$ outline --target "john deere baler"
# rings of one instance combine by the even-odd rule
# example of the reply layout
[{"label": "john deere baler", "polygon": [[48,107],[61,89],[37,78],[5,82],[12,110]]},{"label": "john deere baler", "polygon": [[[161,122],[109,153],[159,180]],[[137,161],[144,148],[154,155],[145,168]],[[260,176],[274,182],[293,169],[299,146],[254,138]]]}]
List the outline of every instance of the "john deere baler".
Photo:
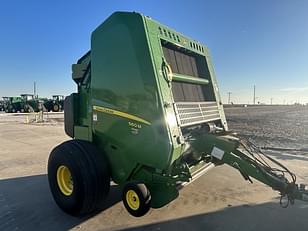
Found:
[{"label": "john deere baler", "polygon": [[303,185],[297,186],[290,171],[290,180],[275,169],[267,166],[254,155],[241,140],[231,135],[228,129],[216,80],[208,49],[199,42],[181,34],[172,29],[138,13],[115,12],[93,32],[91,38],[91,50],[82,57],[72,67],[72,77],[78,87],[78,91],[65,99],[65,131],[73,139],[57,146],[51,153],[48,164],[48,175],[51,190],[57,204],[65,211],[74,215],[84,214],[100,208],[108,193],[111,181],[122,186],[122,197],[124,205],[130,214],[141,217],[151,208],[160,208],[176,198],[181,187],[202,175],[212,166],[225,163],[239,170],[247,181],[252,177],[270,186],[291,200],[298,199],[308,200],[307,191]]}]

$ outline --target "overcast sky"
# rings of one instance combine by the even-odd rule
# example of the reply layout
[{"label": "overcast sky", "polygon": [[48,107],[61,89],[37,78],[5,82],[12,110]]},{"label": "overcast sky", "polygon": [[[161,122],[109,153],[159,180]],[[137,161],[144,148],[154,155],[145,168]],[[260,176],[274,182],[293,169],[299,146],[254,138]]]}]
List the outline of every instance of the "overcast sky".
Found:
[{"label": "overcast sky", "polygon": [[1,2],[0,26],[1,30],[0,54],[0,96],[10,96],[33,92],[33,81],[37,82],[38,92],[42,97],[54,94],[69,94],[75,90],[75,86],[71,78],[71,65],[90,48],[90,33],[102,22],[115,11],[137,11],[149,16],[207,45],[210,50],[223,98],[226,103],[228,92],[232,92],[231,101],[238,103],[252,103],[253,97],[253,85],[256,85],[257,101],[264,103],[278,103],[308,102],[308,1],[302,0],[258,0],[208,1],[204,0],[176,1],[141,1],[119,0],[107,1],[55,0],[51,1],[35,0],[13,0]]}]

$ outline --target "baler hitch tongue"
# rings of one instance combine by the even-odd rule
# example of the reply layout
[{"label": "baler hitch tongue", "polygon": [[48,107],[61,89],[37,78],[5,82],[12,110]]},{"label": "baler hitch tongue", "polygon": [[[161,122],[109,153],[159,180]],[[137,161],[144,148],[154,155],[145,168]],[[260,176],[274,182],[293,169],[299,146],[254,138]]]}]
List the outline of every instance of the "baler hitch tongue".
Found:
[{"label": "baler hitch tongue", "polygon": [[293,193],[294,199],[300,200],[308,202],[308,186],[304,184],[299,184],[301,185],[296,185],[295,189]]},{"label": "baler hitch tongue", "polygon": [[308,202],[308,187],[303,184],[296,184],[296,175],[289,170],[289,169],[273,158],[265,154],[256,146],[252,143],[246,140],[241,140],[235,137],[227,136],[216,136],[208,135],[204,137],[203,144],[213,144],[205,147],[211,154],[213,164],[226,164],[238,170],[244,178],[252,183],[251,177],[271,187],[275,190],[280,192],[281,196],[280,203],[282,207],[288,207],[289,204],[294,204],[295,199]]},{"label": "baler hitch tongue", "polygon": [[292,206],[295,202],[295,200],[298,200],[308,202],[308,188],[306,185],[302,184],[297,185],[299,184],[288,183],[288,186],[286,191],[281,191],[280,205],[284,208],[286,208],[291,204]]}]

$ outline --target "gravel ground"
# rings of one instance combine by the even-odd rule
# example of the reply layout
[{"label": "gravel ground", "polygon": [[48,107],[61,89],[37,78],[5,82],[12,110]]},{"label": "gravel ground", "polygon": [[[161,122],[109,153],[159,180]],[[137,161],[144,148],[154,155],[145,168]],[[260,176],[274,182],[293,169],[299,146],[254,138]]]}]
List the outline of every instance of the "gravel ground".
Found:
[{"label": "gravel ground", "polygon": [[259,106],[257,107],[252,107],[242,108],[238,107],[230,108],[226,108],[226,114],[228,121],[229,127],[240,135],[246,138],[249,138],[261,147],[265,147],[270,146],[270,147],[293,148],[302,149],[300,148],[308,149],[308,106]]},{"label": "gravel ground", "polygon": [[308,106],[257,106],[255,107],[240,108],[242,107],[227,108],[225,111],[230,129],[237,133],[241,137],[248,139],[254,143],[259,147],[263,147],[265,150],[264,152],[281,161],[298,175],[298,181],[308,182]]},{"label": "gravel ground", "polygon": [[[243,180],[237,171],[227,166],[222,166],[215,168],[188,186],[181,190],[179,198],[163,208],[151,211],[145,216],[141,218],[133,218],[125,210],[121,202],[121,193],[119,188],[113,184],[103,212],[83,218],[77,218],[66,215],[56,206],[49,191],[46,173],[46,164],[50,150],[58,144],[68,139],[63,130],[63,114],[50,113],[45,123],[30,123],[35,120],[35,114],[27,119],[26,115],[12,115],[0,114],[0,231],[24,230],[117,230],[204,230],[275,231],[288,231],[294,229],[307,230],[308,224],[308,204],[300,202],[287,209],[280,208],[278,202],[278,194],[260,183],[251,184]],[[259,146],[286,148],[296,148],[305,149],[308,145],[308,107],[278,107],[269,107],[227,108],[226,113],[230,128],[244,137],[249,138]],[[300,182],[308,182],[308,152],[302,151],[269,151],[265,152],[281,161],[297,174]]]}]

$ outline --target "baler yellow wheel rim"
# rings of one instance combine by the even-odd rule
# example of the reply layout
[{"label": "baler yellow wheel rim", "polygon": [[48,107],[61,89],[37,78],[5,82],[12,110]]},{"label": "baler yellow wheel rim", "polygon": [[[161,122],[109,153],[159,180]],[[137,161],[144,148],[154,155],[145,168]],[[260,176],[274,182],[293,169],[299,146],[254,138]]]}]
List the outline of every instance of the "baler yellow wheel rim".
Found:
[{"label": "baler yellow wheel rim", "polygon": [[64,165],[62,165],[58,167],[57,172],[57,183],[59,187],[60,190],[64,195],[69,196],[72,194],[73,190],[73,182],[70,170]]},{"label": "baler yellow wheel rim", "polygon": [[140,205],[140,200],[137,194],[134,190],[128,190],[126,193],[126,200],[128,205],[132,210],[136,210],[139,209]]}]

